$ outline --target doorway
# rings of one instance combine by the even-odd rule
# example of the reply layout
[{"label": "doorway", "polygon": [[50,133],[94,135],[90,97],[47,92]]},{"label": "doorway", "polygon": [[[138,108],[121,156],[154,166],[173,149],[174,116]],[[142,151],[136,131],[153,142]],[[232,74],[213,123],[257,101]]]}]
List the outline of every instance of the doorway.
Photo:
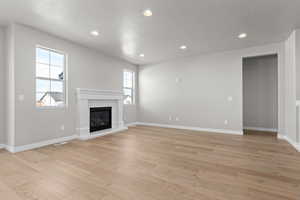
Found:
[{"label": "doorway", "polygon": [[265,56],[251,57],[247,58],[243,58],[243,124],[244,134],[254,134],[273,135],[277,136],[278,124],[278,55],[267,55]]}]

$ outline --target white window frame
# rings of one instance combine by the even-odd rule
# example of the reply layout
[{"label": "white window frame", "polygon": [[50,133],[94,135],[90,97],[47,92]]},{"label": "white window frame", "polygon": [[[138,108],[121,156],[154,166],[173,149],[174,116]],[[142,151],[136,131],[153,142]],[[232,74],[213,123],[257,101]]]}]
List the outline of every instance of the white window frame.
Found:
[{"label": "white window frame", "polygon": [[[60,109],[67,108],[68,104],[67,97],[67,74],[68,56],[65,52],[47,47],[40,45],[36,45],[35,50],[35,107],[39,109]],[[37,60],[37,49],[39,48],[48,51],[64,55],[64,59],[63,74],[64,78],[62,82],[63,82],[63,103],[62,105],[54,106],[56,105],[40,106],[37,105],[36,96],[38,92],[37,90],[37,86],[36,84],[38,79],[43,80],[49,80],[50,82],[50,91],[51,89],[51,81],[62,81],[60,80],[54,79],[50,77],[49,78],[39,77],[36,75],[37,64],[46,64],[48,63],[38,63]],[[50,58],[50,62],[49,64],[51,64],[51,56]],[[51,65],[48,67],[51,68]]]},{"label": "white window frame", "polygon": [[[124,89],[129,89],[131,90],[132,98],[132,103],[130,104],[125,104],[125,103],[123,100],[124,105],[135,105],[136,101],[135,103],[135,88],[136,76],[136,72],[133,70],[128,69],[124,69],[123,72],[123,93],[125,96]],[[126,72],[128,72],[132,73],[133,76],[132,77],[133,81],[132,79],[132,88],[128,87],[125,87],[124,82],[124,73]]]}]

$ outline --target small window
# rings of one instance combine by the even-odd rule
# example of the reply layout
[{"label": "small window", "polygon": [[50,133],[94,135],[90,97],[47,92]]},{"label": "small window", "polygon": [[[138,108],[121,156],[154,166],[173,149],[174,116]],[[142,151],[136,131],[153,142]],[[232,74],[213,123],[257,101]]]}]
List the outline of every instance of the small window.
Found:
[{"label": "small window", "polygon": [[36,107],[61,107],[65,105],[65,77],[66,61],[66,57],[63,53],[45,48],[41,47],[37,47],[36,50]]},{"label": "small window", "polygon": [[130,70],[124,70],[123,79],[123,85],[124,99],[124,104],[134,104],[135,98],[134,99],[135,91],[135,86],[134,88],[135,82],[135,72]]}]

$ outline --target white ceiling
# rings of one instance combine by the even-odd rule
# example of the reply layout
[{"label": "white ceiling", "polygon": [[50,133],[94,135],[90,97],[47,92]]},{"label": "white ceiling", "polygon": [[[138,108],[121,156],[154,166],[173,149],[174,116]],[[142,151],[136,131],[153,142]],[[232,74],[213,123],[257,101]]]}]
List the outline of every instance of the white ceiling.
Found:
[{"label": "white ceiling", "polygon": [[[0,24],[7,24],[11,21],[31,26],[36,28],[99,50],[107,54],[121,58],[136,64],[144,64],[158,62],[182,56],[219,51],[229,50],[283,41],[293,28],[300,27],[300,0],[21,0],[20,0],[0,0]],[[150,9],[154,12],[152,17],[143,17],[142,12],[146,9]],[[101,34],[97,37],[93,37],[88,33],[96,28]],[[248,37],[242,40],[237,38],[238,33],[246,32]],[[189,47],[184,51],[178,48],[183,44]],[[139,57],[140,53],[146,54],[144,58]]]}]

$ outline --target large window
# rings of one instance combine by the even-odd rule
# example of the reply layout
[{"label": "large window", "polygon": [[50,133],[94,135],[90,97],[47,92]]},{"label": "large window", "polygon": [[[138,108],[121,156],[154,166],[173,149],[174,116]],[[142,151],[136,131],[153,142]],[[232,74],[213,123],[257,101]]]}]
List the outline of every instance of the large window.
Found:
[{"label": "large window", "polygon": [[65,80],[66,58],[65,54],[60,52],[42,47],[37,47],[36,50],[36,103],[37,107],[60,107],[65,105]]},{"label": "large window", "polygon": [[135,93],[135,86],[134,88],[135,82],[135,75],[134,71],[128,70],[124,70],[123,79],[123,89],[125,97],[124,98],[124,104],[134,104],[135,98],[134,99]]}]

